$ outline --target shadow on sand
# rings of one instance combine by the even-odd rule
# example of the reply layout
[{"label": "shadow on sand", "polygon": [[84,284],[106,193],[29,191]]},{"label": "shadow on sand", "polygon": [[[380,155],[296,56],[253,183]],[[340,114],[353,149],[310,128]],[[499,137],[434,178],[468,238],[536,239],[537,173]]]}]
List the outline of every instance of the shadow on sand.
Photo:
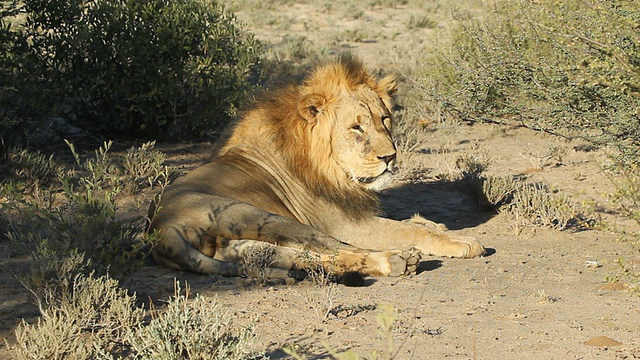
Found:
[{"label": "shadow on sand", "polygon": [[475,227],[486,222],[496,215],[495,211],[486,211],[479,208],[475,199],[471,195],[465,194],[456,189],[452,183],[437,183],[410,183],[388,189],[380,193],[380,199],[384,216],[392,219],[401,220],[409,218],[414,215],[418,214],[429,220],[446,225],[451,230],[457,230]]}]

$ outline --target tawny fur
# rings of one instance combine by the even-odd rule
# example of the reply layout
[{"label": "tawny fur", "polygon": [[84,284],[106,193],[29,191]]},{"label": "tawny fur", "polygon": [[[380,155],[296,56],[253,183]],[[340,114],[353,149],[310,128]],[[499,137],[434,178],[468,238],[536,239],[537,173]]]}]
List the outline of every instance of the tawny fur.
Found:
[{"label": "tawny fur", "polygon": [[392,97],[398,88],[391,77],[377,78],[366,72],[362,62],[349,55],[344,55],[334,62],[319,66],[302,85],[293,85],[267,94],[257,100],[252,109],[242,115],[216,157],[208,163],[177,180],[162,194],[159,206],[153,205],[151,229],[159,232],[160,240],[152,253],[159,263],[169,268],[233,276],[244,275],[243,256],[257,240],[278,245],[281,255],[270,276],[291,276],[290,270],[299,270],[304,267],[299,257],[300,250],[307,250],[317,254],[324,265],[333,267],[343,273],[357,272],[370,275],[395,276],[415,271],[420,254],[429,254],[458,257],[475,257],[484,254],[483,246],[471,238],[455,238],[441,231],[430,230],[422,221],[399,222],[377,216],[379,206],[377,196],[371,189],[388,177],[396,152],[391,135],[391,119]]}]

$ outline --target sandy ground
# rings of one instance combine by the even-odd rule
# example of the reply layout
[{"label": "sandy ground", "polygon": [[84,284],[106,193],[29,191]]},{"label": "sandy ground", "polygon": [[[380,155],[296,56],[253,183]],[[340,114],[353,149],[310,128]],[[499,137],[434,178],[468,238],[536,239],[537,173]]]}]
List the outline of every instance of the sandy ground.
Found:
[{"label": "sandy ground", "polygon": [[[407,277],[370,279],[365,287],[336,286],[330,298],[336,311],[323,322],[308,299],[315,298],[328,305],[327,289],[319,289],[307,281],[291,286],[271,286],[247,285],[245,281],[201,276],[170,271],[154,266],[147,267],[140,272],[133,287],[142,295],[157,298],[168,297],[173,291],[173,278],[188,281],[194,292],[213,298],[224,304],[235,317],[238,325],[255,323],[258,336],[255,347],[264,350],[274,359],[285,358],[282,347],[293,344],[309,358],[326,358],[330,355],[321,343],[326,342],[332,349],[341,351],[350,349],[369,359],[373,350],[386,351],[385,338],[380,334],[376,318],[383,311],[375,306],[391,303],[398,311],[393,330],[395,359],[631,359],[640,357],[640,299],[637,295],[623,290],[622,284],[606,282],[620,273],[616,260],[620,258],[638,260],[637,253],[627,244],[619,242],[617,233],[603,230],[572,232],[527,226],[518,228],[514,219],[506,213],[498,214],[478,210],[474,200],[448,184],[434,182],[429,175],[437,171],[426,169],[426,180],[417,183],[400,181],[380,195],[389,217],[401,219],[418,213],[446,225],[454,232],[477,237],[490,249],[488,256],[480,259],[464,260],[429,257],[423,259],[419,274]],[[530,165],[517,154],[519,144],[543,144],[550,140],[524,129],[514,129],[502,133],[489,124],[460,128],[456,137],[461,144],[452,147],[452,151],[464,149],[469,140],[481,141],[494,158],[493,172],[515,175],[531,172]],[[598,198],[609,186],[606,178],[600,174],[591,153],[569,150],[562,163],[529,175],[531,181],[543,181],[580,197]],[[623,344],[616,346],[591,346],[584,343],[601,335]],[[637,230],[630,221],[603,213],[609,224]],[[419,150],[418,162],[439,163],[439,155]]]},{"label": "sandy ground", "polygon": [[[237,326],[254,324],[258,336],[253,345],[274,359],[287,358],[281,347],[292,344],[310,359],[330,358],[323,342],[336,351],[351,350],[369,359],[374,351],[387,351],[388,347],[376,320],[382,304],[391,304],[398,312],[393,328],[393,355],[398,359],[640,359],[640,296],[624,290],[624,282],[611,284],[608,280],[621,274],[618,258],[640,267],[638,250],[619,240],[621,230],[639,231],[636,224],[607,210],[606,195],[614,188],[599,169],[597,153],[581,151],[577,144],[561,143],[566,152],[562,159],[553,160],[538,170],[524,154],[543,150],[558,140],[519,128],[501,128],[494,125],[476,125],[424,133],[424,145],[415,149],[409,165],[419,169],[421,181],[398,180],[380,195],[388,217],[402,219],[417,213],[446,225],[454,232],[477,237],[490,249],[489,255],[481,259],[464,260],[424,257],[418,274],[406,277],[369,279],[364,287],[335,286],[331,295],[307,281],[288,286],[268,286],[252,285],[241,279],[230,279],[171,271],[150,263],[135,275],[131,287],[141,298],[160,303],[172,294],[174,278],[189,283],[193,292],[216,299],[235,317]],[[239,18],[248,22],[263,40],[276,43],[285,36],[300,35],[332,53],[347,48],[361,56],[370,67],[398,69],[403,66],[403,54],[434,46],[450,25],[448,4],[444,1],[428,1],[414,9],[412,5],[367,7],[355,18],[345,8],[284,2],[275,9],[238,9]],[[490,174],[526,175],[529,181],[541,181],[578,201],[587,200],[598,204],[600,211],[594,215],[605,220],[607,227],[577,232],[562,231],[530,226],[518,226],[512,216],[479,210],[472,198],[448,184],[435,181],[435,175],[451,166],[456,154],[468,151],[472,143],[491,154]],[[2,273],[0,280],[0,334],[12,346],[12,330],[23,318],[33,322],[38,310],[26,302],[26,293],[8,273]],[[206,145],[169,152],[171,160],[187,169],[203,161],[207,155]],[[407,30],[410,16],[423,13],[433,18],[434,26]],[[309,298],[331,301],[334,312],[323,319],[310,304]],[[337,34],[356,29],[368,34],[353,42],[341,40]],[[278,21],[259,20],[255,13],[262,11],[276,17]],[[0,358],[10,358],[6,345],[0,343]],[[448,152],[435,151],[444,141]],[[616,340],[615,346],[600,337]]]}]

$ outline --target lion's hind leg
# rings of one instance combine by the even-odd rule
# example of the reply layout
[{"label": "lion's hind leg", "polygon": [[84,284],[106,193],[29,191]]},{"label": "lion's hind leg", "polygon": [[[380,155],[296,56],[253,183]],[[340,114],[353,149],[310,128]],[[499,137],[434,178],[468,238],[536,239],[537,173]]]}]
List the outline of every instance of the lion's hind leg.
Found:
[{"label": "lion's hind leg", "polygon": [[267,268],[289,270],[289,277],[301,278],[301,272],[314,272],[321,267],[326,274],[334,274],[338,279],[349,273],[359,273],[363,275],[386,276],[398,276],[415,273],[420,259],[420,252],[416,249],[401,251],[379,251],[375,252],[363,249],[326,251],[320,253],[305,249],[296,249],[288,247],[271,245],[261,241],[249,240],[230,240],[229,246],[219,249],[216,253],[216,259],[226,262],[242,263],[249,272],[263,271]]},{"label": "lion's hind leg", "polygon": [[[312,227],[286,217],[270,213],[249,204],[223,197],[199,193],[182,193],[172,199],[165,194],[162,207],[155,218],[151,228],[160,231],[160,241],[153,251],[154,256],[159,263],[169,268],[229,276],[243,276],[247,272],[241,258],[222,255],[231,253],[231,245],[221,248],[218,240],[256,240],[299,251],[307,250],[320,254],[323,264],[334,260],[338,265],[338,270],[342,272],[356,272],[377,276],[400,275],[413,270],[413,264],[416,254],[405,256],[404,251],[398,250],[377,251],[361,249],[340,241]],[[293,260],[272,268],[284,270],[300,270],[300,265]]]},{"label": "lion's hind leg", "polygon": [[[415,272],[420,258],[420,252],[414,249],[404,250],[397,250],[393,249],[380,251],[359,248],[338,240],[312,227],[278,215],[268,214],[268,216],[260,218],[256,223],[258,228],[255,239],[268,242],[283,247],[292,248],[299,251],[310,251],[318,254],[322,263],[326,266],[335,266],[338,275],[350,272],[358,272],[365,275],[382,276],[397,276]],[[299,270],[301,266],[295,256],[291,256],[290,265]],[[252,231],[247,229],[247,235]]]}]

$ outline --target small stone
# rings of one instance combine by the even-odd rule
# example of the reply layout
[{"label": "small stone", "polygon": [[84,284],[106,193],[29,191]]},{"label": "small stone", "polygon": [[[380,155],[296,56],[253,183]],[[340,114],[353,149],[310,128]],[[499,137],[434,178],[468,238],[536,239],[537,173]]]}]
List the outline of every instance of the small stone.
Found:
[{"label": "small stone", "polygon": [[608,337],[604,336],[596,336],[586,341],[584,344],[589,346],[602,347],[609,347],[618,346],[622,345],[622,343]]},{"label": "small stone", "polygon": [[608,282],[598,287],[597,289],[603,291],[614,291],[625,290],[626,288],[626,284],[618,282]]},{"label": "small stone", "polygon": [[595,261],[590,260],[585,262],[586,267],[591,268],[597,268],[602,267],[602,264],[600,262],[596,261]]}]

